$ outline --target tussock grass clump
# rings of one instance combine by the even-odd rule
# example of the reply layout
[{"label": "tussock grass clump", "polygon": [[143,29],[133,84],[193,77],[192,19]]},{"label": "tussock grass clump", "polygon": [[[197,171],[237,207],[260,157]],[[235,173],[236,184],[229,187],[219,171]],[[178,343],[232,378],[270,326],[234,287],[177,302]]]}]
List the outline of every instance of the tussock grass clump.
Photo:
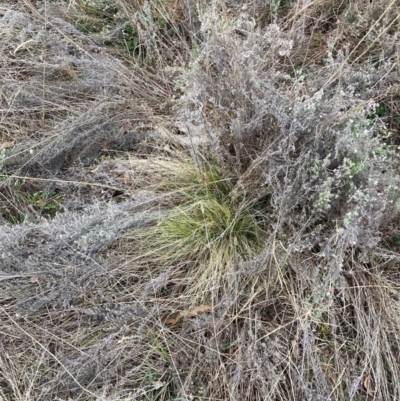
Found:
[{"label": "tussock grass clump", "polygon": [[[240,263],[257,255],[263,247],[266,233],[266,211],[261,209],[257,202],[246,200],[246,194],[235,191],[232,179],[225,179],[215,166],[207,164],[197,167],[190,163],[181,163],[171,162],[162,164],[164,168],[170,167],[162,188],[171,190],[172,207],[166,210],[153,227],[145,228],[134,241],[138,241],[138,250],[140,257],[147,261],[151,260],[158,270],[162,267],[176,265],[190,277],[190,292],[194,298],[202,298],[209,299],[226,280],[227,276],[236,270]],[[208,293],[209,288],[213,288],[213,293]]]}]

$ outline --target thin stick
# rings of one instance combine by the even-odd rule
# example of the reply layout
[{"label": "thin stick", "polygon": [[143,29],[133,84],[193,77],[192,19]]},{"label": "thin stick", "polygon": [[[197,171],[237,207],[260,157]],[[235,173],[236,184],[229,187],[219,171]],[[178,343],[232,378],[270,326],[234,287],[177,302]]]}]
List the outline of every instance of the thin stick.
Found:
[{"label": "thin stick", "polygon": [[23,180],[37,181],[50,182],[67,183],[65,184],[83,185],[92,186],[102,188],[110,189],[123,192],[127,192],[127,190],[123,188],[120,188],[108,185],[100,184],[96,183],[84,182],[68,180],[54,179],[50,179],[35,177],[24,176],[12,175],[8,175],[0,174],[1,179],[2,178],[11,178]]}]

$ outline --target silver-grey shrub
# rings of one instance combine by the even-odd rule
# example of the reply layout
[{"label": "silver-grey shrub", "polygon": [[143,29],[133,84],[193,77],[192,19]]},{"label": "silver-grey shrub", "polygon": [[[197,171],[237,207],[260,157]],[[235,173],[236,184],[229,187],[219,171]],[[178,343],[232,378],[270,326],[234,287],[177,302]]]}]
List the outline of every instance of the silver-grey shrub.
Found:
[{"label": "silver-grey shrub", "polygon": [[323,69],[289,67],[293,41],[277,25],[271,24],[264,30],[257,30],[252,23],[240,16],[234,21],[227,21],[211,12],[202,14],[201,42],[186,78],[177,118],[185,122],[194,144],[199,136],[208,138],[208,149],[224,168],[227,175],[253,196],[269,199],[271,209],[276,217],[274,230],[294,252],[317,247],[324,256],[333,246],[341,256],[348,247],[360,247],[365,251],[377,244],[380,238],[379,230],[382,223],[395,212],[399,182],[394,172],[398,162],[397,150],[391,145],[390,134],[382,121],[375,113],[374,89],[385,82],[374,67],[351,66],[340,52],[335,58],[328,52]]}]

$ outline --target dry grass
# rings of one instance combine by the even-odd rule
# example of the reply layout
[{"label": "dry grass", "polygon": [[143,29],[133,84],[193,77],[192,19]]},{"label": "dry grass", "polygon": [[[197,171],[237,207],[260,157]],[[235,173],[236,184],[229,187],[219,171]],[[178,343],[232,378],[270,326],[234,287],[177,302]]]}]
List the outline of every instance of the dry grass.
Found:
[{"label": "dry grass", "polygon": [[400,399],[400,262],[398,148],[400,143],[399,60],[399,4],[390,0],[380,2],[312,0],[286,1],[139,1],[85,0],[38,3],[20,0],[0,4],[0,400],[160,400],[312,400],[375,401]]}]

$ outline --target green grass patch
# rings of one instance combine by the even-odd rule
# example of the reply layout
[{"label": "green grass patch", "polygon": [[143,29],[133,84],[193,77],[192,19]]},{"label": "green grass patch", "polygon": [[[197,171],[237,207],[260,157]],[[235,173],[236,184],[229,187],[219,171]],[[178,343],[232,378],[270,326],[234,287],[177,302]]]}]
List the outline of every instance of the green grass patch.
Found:
[{"label": "green grass patch", "polygon": [[[183,163],[180,168],[171,170],[169,185],[173,190],[170,197],[178,203],[171,207],[152,227],[144,229],[137,250],[143,258],[152,259],[161,268],[183,262],[191,271],[188,276],[193,278],[190,292],[197,295],[206,294],[212,289],[219,289],[228,275],[243,261],[254,257],[261,251],[264,244],[266,230],[267,214],[256,201],[248,202],[244,192],[238,191],[231,179],[223,177],[218,168],[206,164],[198,168],[188,163]],[[168,188],[165,181],[163,187]]]}]

